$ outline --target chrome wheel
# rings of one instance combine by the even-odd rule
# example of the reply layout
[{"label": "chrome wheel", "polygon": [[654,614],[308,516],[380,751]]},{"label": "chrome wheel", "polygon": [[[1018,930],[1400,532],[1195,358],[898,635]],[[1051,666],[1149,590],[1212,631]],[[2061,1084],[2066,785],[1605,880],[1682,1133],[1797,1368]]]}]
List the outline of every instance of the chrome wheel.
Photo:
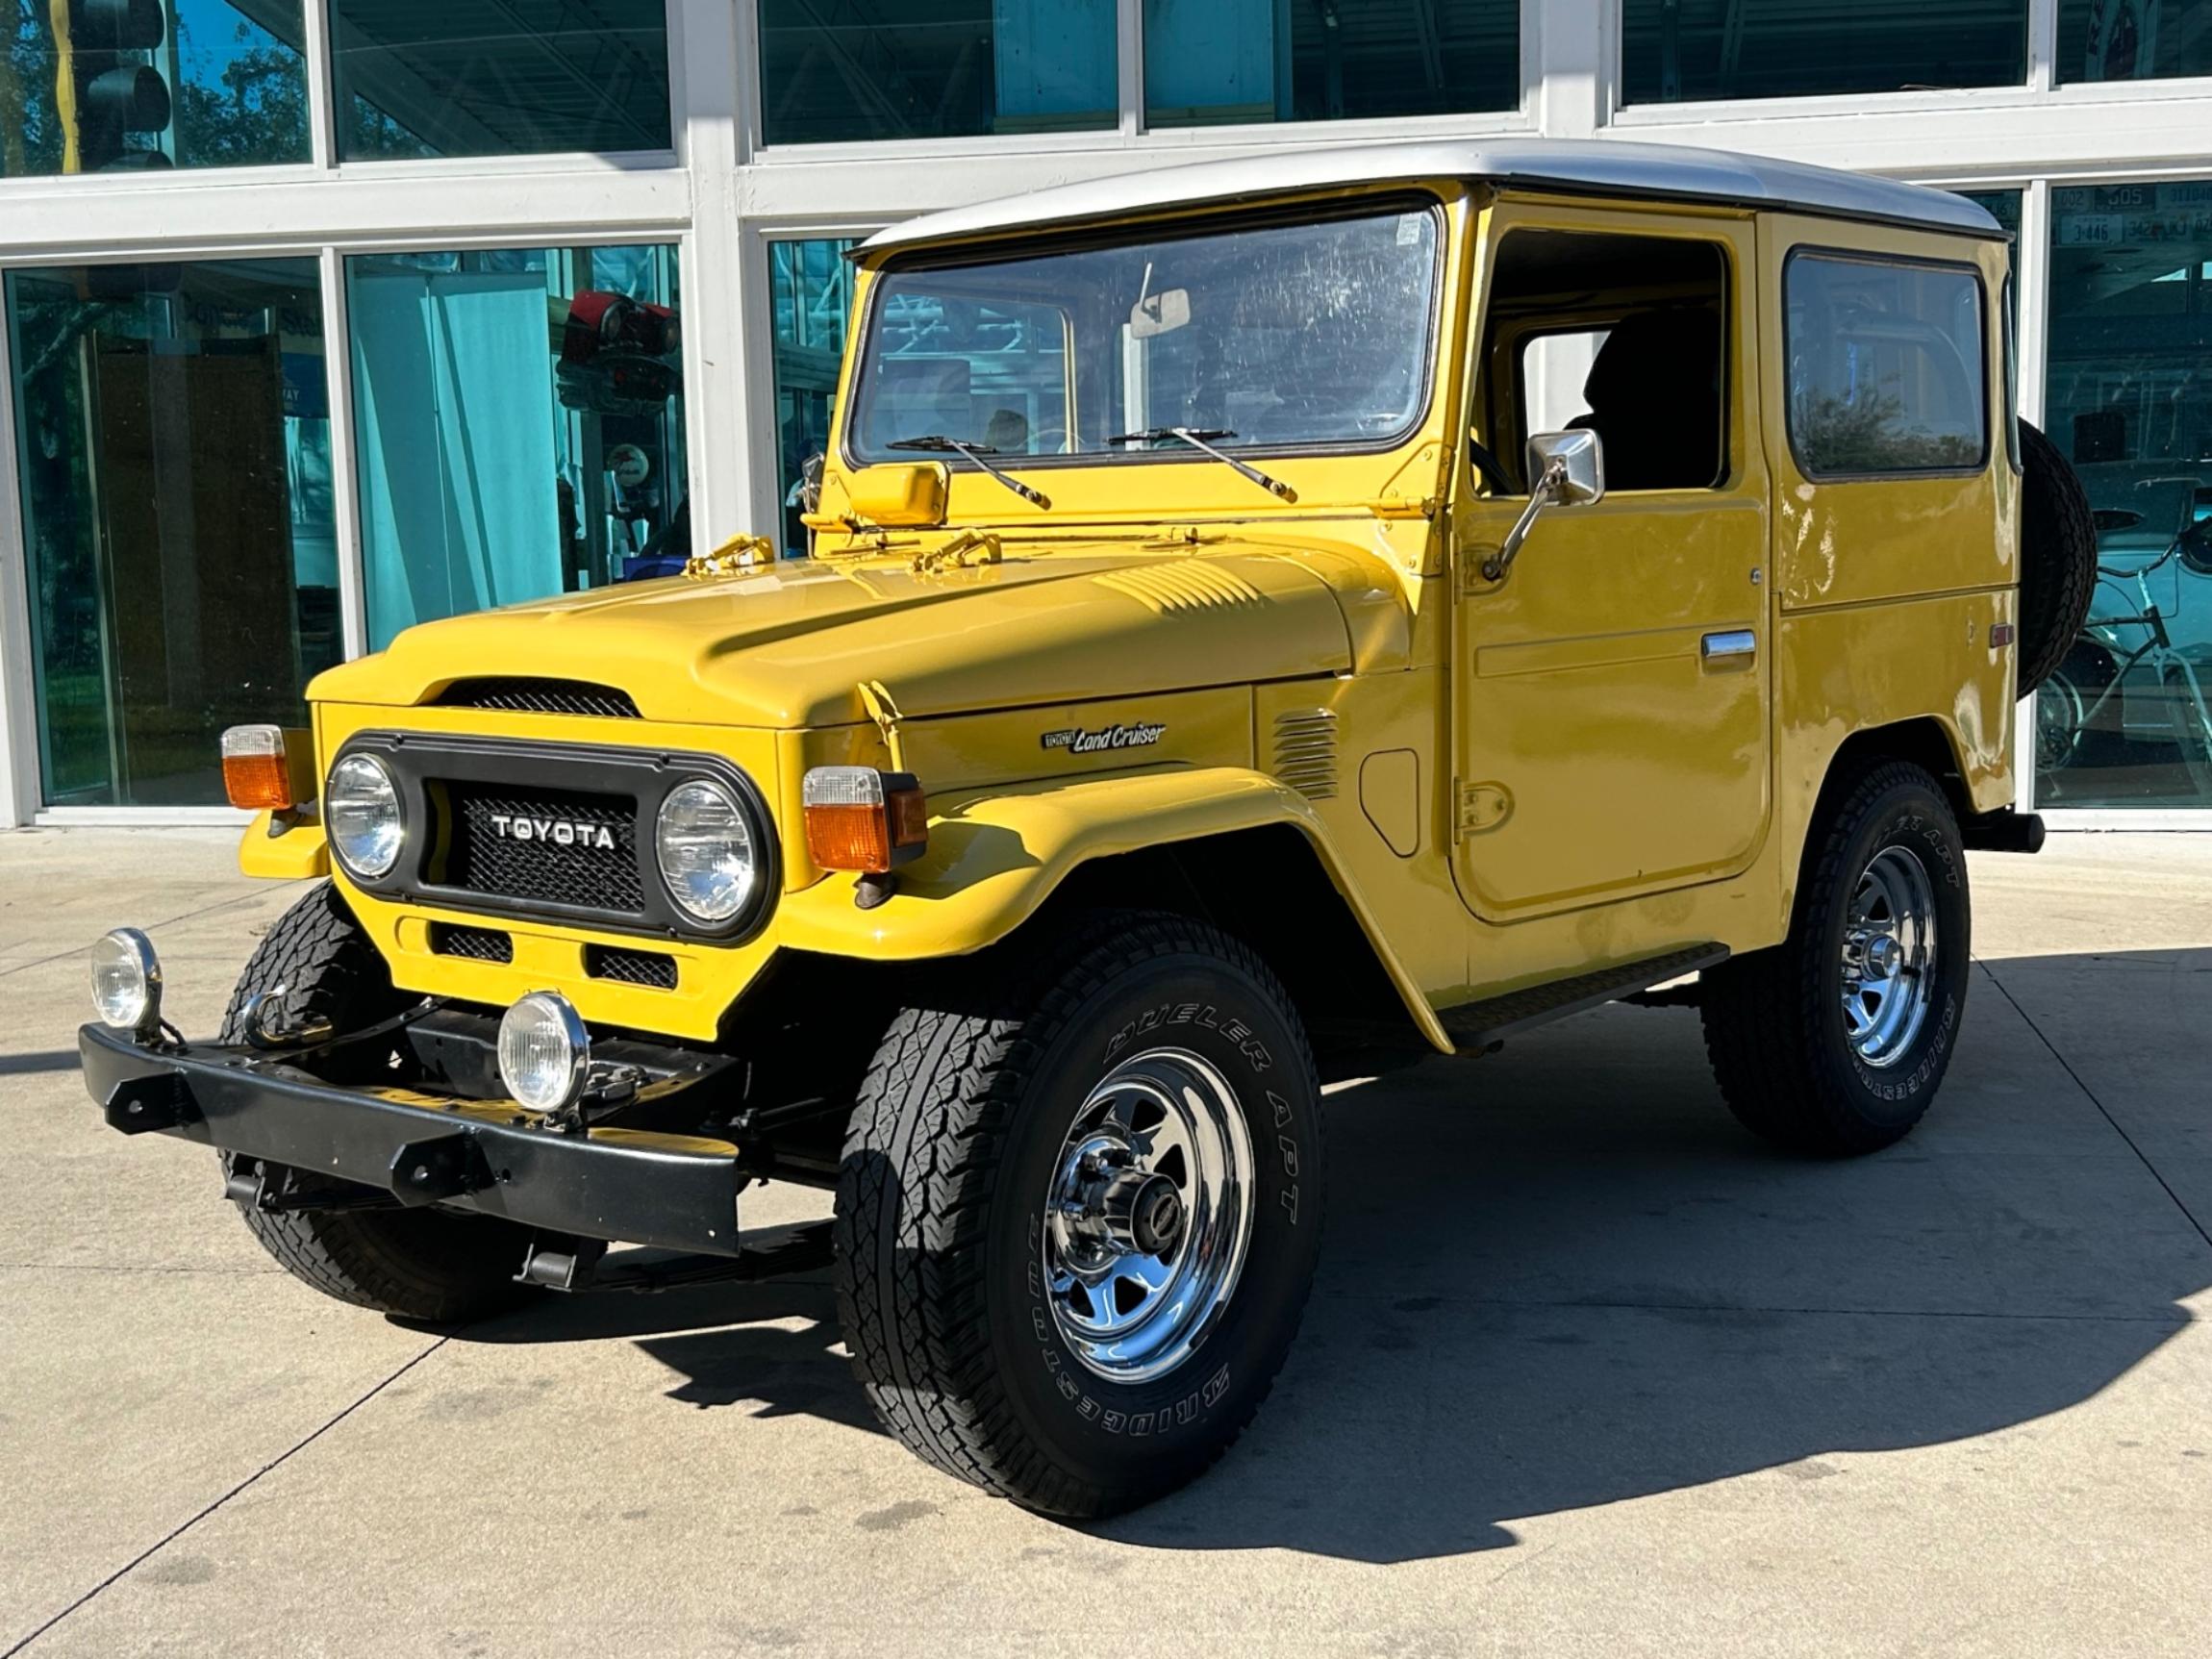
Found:
[{"label": "chrome wheel", "polygon": [[1046,1196],[1041,1253],[1047,1297],[1059,1332],[1084,1366],[1112,1382],[1138,1383],[1165,1375],[1183,1362],[1210,1334],[1235,1293],[1253,1224],[1253,1155],[1244,1114],[1227,1079],[1208,1062],[1187,1050],[1164,1048],[1144,1052],[1118,1065],[1085,1099],[1065,1138]]},{"label": "chrome wheel", "polygon": [[1910,1048],[1921,1031],[1932,1001],[1938,944],[1934,888],[1922,861],[1906,847],[1883,847],[1861,875],[1848,909],[1842,953],[1842,1005],[1848,1042],[1863,1061],[1875,1068],[1891,1066]]}]

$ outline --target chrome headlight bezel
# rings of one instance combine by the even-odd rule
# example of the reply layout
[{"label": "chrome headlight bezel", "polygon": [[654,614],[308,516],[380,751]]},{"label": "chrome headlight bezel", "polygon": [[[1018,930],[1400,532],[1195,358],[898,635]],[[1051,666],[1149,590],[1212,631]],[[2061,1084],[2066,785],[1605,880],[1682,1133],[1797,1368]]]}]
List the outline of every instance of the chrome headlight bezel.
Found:
[{"label": "chrome headlight bezel", "polygon": [[[376,755],[352,749],[337,758],[324,781],[321,814],[326,841],[338,862],[348,875],[364,884],[383,882],[397,867],[409,842],[409,827],[403,796],[391,767]],[[372,775],[389,803],[389,816],[381,820],[392,830],[389,854],[379,863],[356,856],[359,848],[350,844],[340,817],[350,808],[341,792],[340,774]]]},{"label": "chrome headlight bezel", "polygon": [[[765,855],[766,829],[745,792],[714,775],[694,775],[679,778],[662,796],[654,810],[651,836],[652,862],[663,888],[679,917],[690,925],[717,934],[728,930],[758,910],[768,861]],[[703,906],[692,901],[696,893],[688,889],[683,874],[672,867],[671,836],[684,828],[676,815],[702,811],[724,813],[730,833],[724,838],[742,860],[743,874],[725,900]]]}]

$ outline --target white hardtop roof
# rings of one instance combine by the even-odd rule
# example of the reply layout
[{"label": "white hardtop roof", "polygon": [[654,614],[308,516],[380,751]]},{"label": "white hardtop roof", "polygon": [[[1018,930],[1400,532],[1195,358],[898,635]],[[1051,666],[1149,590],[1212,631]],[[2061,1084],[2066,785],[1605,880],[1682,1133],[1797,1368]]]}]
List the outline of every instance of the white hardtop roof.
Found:
[{"label": "white hardtop roof", "polygon": [[2005,235],[1986,210],[1959,195],[1866,175],[1730,152],[1621,140],[1549,140],[1506,138],[1336,146],[1147,170],[1063,186],[920,216],[878,233],[862,245],[864,252],[1109,218],[1155,208],[1237,202],[1331,187],[1433,179],[1479,179],[1513,187],[1795,210],[1828,216],[1879,221],[1988,237]]}]

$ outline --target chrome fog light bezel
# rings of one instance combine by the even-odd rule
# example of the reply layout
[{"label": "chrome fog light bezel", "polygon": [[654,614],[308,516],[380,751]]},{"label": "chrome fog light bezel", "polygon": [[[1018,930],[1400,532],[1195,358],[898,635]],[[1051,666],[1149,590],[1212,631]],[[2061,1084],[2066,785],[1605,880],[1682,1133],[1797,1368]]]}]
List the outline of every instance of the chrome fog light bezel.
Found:
[{"label": "chrome fog light bezel", "polygon": [[[552,990],[529,993],[510,1006],[501,1018],[495,1048],[500,1083],[517,1106],[538,1116],[560,1112],[580,1098],[588,1084],[591,1070],[591,1037],[580,1014],[565,995]],[[528,1094],[516,1080],[521,1071],[520,1046],[529,1040],[524,1026],[540,1020],[539,1032],[551,1034],[566,1050],[566,1058],[548,1068],[557,1090],[533,1089]]]},{"label": "chrome fog light bezel", "polygon": [[[95,1011],[103,1024],[145,1040],[157,1034],[160,1030],[163,979],[159,958],[147,935],[135,927],[119,927],[107,933],[91,947],[88,967]],[[101,991],[103,968],[124,971],[135,993],[129,1001],[113,1000]]]}]

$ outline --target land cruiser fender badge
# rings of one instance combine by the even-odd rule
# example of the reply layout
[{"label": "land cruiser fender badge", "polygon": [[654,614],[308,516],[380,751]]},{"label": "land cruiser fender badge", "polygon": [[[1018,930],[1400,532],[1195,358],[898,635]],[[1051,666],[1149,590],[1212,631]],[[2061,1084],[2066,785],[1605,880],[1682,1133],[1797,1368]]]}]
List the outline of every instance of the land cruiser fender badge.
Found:
[{"label": "land cruiser fender badge", "polygon": [[532,817],[499,814],[490,817],[494,836],[520,842],[547,842],[560,845],[580,845],[588,848],[613,850],[616,843],[607,826],[589,822]]},{"label": "land cruiser fender badge", "polygon": [[1148,746],[1160,742],[1167,728],[1165,723],[1117,723],[1094,731],[1077,727],[1045,732],[1041,735],[1041,746],[1048,751],[1058,749],[1079,754]]}]

